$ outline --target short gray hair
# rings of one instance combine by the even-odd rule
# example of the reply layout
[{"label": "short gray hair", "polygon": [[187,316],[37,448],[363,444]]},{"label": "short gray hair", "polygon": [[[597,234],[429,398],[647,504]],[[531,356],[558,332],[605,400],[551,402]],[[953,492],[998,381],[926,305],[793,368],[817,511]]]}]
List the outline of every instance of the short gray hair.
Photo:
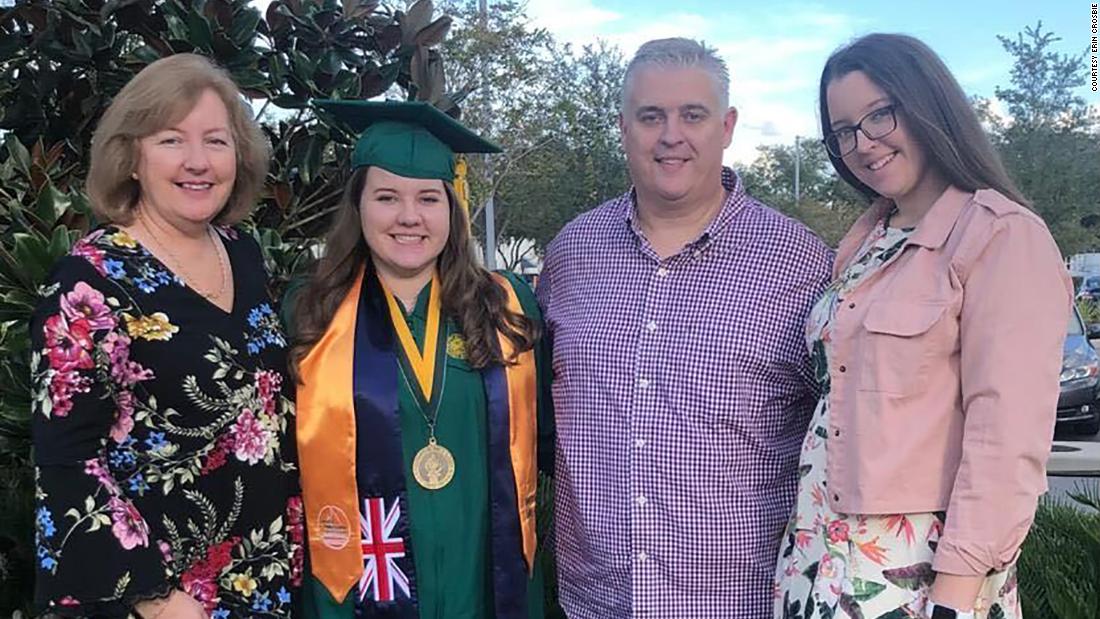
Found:
[{"label": "short gray hair", "polygon": [[717,54],[717,50],[709,47],[702,42],[685,38],[668,38],[648,41],[639,48],[627,67],[623,80],[621,108],[625,109],[633,79],[637,72],[647,67],[654,66],[665,68],[698,68],[709,74],[715,83],[719,100],[723,108],[729,106],[729,72],[726,64]]}]

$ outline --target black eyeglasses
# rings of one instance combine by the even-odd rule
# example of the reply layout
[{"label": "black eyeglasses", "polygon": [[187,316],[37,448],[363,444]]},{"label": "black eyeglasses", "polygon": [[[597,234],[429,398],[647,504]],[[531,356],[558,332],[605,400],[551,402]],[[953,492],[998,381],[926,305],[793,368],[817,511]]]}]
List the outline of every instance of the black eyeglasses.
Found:
[{"label": "black eyeglasses", "polygon": [[880,139],[893,132],[897,128],[896,109],[899,104],[892,104],[872,111],[867,114],[854,126],[833,131],[826,135],[823,141],[827,149],[834,157],[841,158],[854,151],[857,147],[857,130],[870,140]]}]

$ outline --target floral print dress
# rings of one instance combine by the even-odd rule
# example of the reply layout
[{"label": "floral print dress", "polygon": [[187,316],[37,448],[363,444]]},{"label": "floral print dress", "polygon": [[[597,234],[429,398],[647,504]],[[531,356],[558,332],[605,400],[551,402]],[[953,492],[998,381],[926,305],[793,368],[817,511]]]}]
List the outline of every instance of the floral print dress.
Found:
[{"label": "floral print dress", "polygon": [[[823,390],[802,447],[799,470],[800,478],[795,509],[784,535],[777,566],[775,612],[776,619],[815,619],[819,618],[880,619],[923,618],[928,589],[933,580],[932,559],[944,527],[945,513],[878,515],[837,514],[832,511],[826,499],[826,446],[829,423],[829,387],[830,323],[845,296],[899,254],[914,228],[888,227],[888,216],[875,227],[856,254],[857,258],[825,292],[811,311],[806,332],[816,376]],[[986,578],[974,607],[977,619],[1020,618],[1014,567]]]},{"label": "floral print dress", "polygon": [[211,617],[290,617],[301,578],[303,520],[294,464],[292,384],[284,376],[287,343],[267,295],[261,253],[252,238],[229,228],[218,229],[234,274],[234,308],[227,313],[190,288],[126,232],[107,226],[81,239],[55,267],[31,323],[32,349],[33,426],[37,482],[36,543],[37,553],[36,602],[41,610],[65,616],[126,617],[134,603],[180,589],[199,601]]}]

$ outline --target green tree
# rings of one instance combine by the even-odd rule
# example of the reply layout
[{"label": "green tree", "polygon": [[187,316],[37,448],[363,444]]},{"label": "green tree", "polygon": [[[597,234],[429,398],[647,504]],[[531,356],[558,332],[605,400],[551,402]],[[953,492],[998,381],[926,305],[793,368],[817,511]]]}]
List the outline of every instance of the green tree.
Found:
[{"label": "green tree", "polygon": [[[1055,52],[1052,47],[1061,40],[1049,32],[1043,32],[1041,21],[1034,28],[1028,27],[1014,39],[998,36],[1003,48],[1015,59],[1009,86],[995,89],[996,96],[1007,105],[1009,119],[990,123],[994,140],[1011,175],[1045,220],[1064,254],[1100,250],[1100,179],[1096,174],[1096,162],[1100,160],[1100,136],[1097,132],[1097,115],[1075,91],[1086,84],[1087,62],[1085,53],[1073,55]],[[991,117],[987,105],[979,101],[979,109],[985,108],[987,120]]]},{"label": "green tree", "polygon": [[765,145],[758,147],[758,156],[748,168],[741,170],[741,177],[748,191],[763,202],[801,221],[813,230],[829,245],[835,247],[865,207],[867,201],[836,174],[820,141],[803,138],[798,144],[799,200],[795,201],[794,186],[796,159],[795,145]]},{"label": "green tree", "polygon": [[575,52],[570,46],[559,45],[548,32],[532,25],[522,4],[509,0],[486,3],[484,15],[476,0],[463,0],[445,5],[447,12],[455,17],[454,29],[443,47],[448,64],[447,72],[467,95],[463,101],[463,122],[499,143],[505,151],[501,155],[471,160],[472,210],[475,231],[484,239],[482,209],[489,194],[495,195],[497,239],[520,251],[499,254],[509,269],[527,254],[540,251],[572,216],[622,191],[628,186],[624,159],[618,144],[617,120],[619,87],[625,66],[619,50],[600,43]]},{"label": "green tree", "polygon": [[542,112],[553,120],[546,130],[546,147],[536,150],[517,166],[513,174],[503,179],[500,189],[501,237],[514,242],[530,238],[536,251],[542,251],[565,224],[579,214],[625,191],[630,186],[625,157],[621,149],[618,125],[620,90],[625,64],[619,50],[602,43],[583,47],[578,55],[569,46],[563,49],[551,98],[545,102]]},{"label": "green tree", "polygon": [[995,87],[996,97],[1005,103],[1015,125],[1027,128],[1046,126],[1057,128],[1077,129],[1091,126],[1096,121],[1083,97],[1075,94],[1075,89],[1086,85],[1087,50],[1075,55],[1059,53],[1049,48],[1062,39],[1051,32],[1043,32],[1041,20],[1035,27],[1027,27],[1013,39],[1000,35],[996,36],[1002,46],[1015,60],[1011,75],[1012,86],[1008,88]]}]

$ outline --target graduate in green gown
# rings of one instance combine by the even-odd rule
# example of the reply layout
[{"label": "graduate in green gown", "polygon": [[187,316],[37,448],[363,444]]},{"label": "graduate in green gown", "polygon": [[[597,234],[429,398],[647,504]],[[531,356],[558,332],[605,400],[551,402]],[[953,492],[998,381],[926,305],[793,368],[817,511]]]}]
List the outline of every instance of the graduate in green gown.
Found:
[{"label": "graduate in green gown", "polygon": [[293,314],[296,343],[291,362],[298,379],[298,438],[310,565],[303,593],[307,618],[395,617],[433,619],[542,618],[544,584],[537,563],[536,498],[539,472],[550,468],[553,430],[540,313],[531,291],[516,276],[489,273],[476,262],[466,207],[455,189],[455,152],[497,152],[496,148],[425,102],[319,102],[319,107],[362,134],[353,155],[352,173],[313,275],[297,296]]}]

